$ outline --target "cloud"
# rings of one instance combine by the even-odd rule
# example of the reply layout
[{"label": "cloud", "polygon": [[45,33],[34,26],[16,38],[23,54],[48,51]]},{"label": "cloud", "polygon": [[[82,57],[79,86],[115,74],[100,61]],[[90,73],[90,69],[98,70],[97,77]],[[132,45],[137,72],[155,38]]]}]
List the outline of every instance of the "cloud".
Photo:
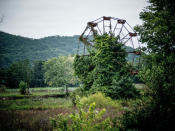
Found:
[{"label": "cloud", "polygon": [[98,0],[0,0],[0,15],[4,14],[6,17],[3,24],[0,25],[0,30],[11,33],[28,37],[42,37],[50,35],[76,35],[81,33],[86,25],[87,22],[95,19],[104,15],[117,17],[127,19],[128,22],[133,26],[140,23],[139,16],[139,12],[147,5],[146,0],[137,0],[133,1],[129,0],[110,0],[106,1]]}]

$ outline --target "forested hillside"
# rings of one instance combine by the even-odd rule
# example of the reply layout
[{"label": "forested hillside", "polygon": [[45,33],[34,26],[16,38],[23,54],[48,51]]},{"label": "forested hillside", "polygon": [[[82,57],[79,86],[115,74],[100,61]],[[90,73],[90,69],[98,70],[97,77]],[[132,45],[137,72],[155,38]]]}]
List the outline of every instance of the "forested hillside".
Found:
[{"label": "forested hillside", "polygon": [[[53,57],[68,55],[75,54],[77,53],[77,49],[79,41],[78,40],[79,36],[78,35],[72,36],[51,36],[38,39],[26,38],[27,37],[18,36],[10,34],[4,32],[0,32],[0,67],[4,67],[8,66],[14,62],[17,61],[27,59],[31,61],[40,60],[46,60]],[[83,51],[83,47],[81,43],[79,49],[81,53]],[[127,50],[132,51],[132,48],[128,47],[127,46]],[[131,56],[130,54],[129,59],[132,60],[132,55]]]},{"label": "forested hillside", "polygon": [[52,36],[39,39],[35,39],[18,36],[9,34],[8,33],[0,32],[0,66],[2,67],[7,66],[14,62],[15,61],[26,59],[33,60],[46,60],[49,58],[55,57],[63,55],[75,54],[77,51],[78,41],[78,37],[80,36]]}]

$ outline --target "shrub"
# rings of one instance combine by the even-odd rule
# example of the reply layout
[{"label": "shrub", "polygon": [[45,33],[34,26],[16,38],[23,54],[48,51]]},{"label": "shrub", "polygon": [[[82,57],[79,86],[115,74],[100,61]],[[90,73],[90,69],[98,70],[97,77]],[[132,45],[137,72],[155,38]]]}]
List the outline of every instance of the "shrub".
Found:
[{"label": "shrub", "polygon": [[96,109],[96,105],[97,104],[94,103],[90,104],[88,111],[82,110],[84,109],[80,106],[78,109],[78,113],[75,113],[68,115],[59,114],[57,117],[58,118],[51,119],[52,124],[55,129],[63,131],[71,131],[73,130],[78,131],[83,130],[88,131],[103,130],[107,131],[112,130],[111,123],[111,122],[110,118],[102,119],[103,116],[106,111],[105,109],[100,110],[102,111],[97,111]]},{"label": "shrub", "polygon": [[100,92],[96,92],[98,93],[92,94],[86,97],[82,97],[80,100],[80,104],[84,106],[87,106],[94,102],[96,103],[96,107],[101,108],[108,108],[110,106],[114,107],[118,107],[119,105],[109,97],[104,97],[106,96],[102,93]]},{"label": "shrub", "polygon": [[4,85],[0,85],[0,92],[6,92],[6,86]]},{"label": "shrub", "polygon": [[97,87],[93,87],[90,89],[90,93],[94,94],[94,93],[98,92],[102,92],[107,96],[108,96],[113,99],[125,99],[132,98],[134,99],[140,96],[140,94],[139,90],[134,87],[134,85],[133,85],[131,80],[125,77],[121,77],[123,78],[116,80],[115,78],[113,81],[113,85],[111,86],[105,86]]},{"label": "shrub", "polygon": [[121,120],[121,126],[122,124],[121,130],[139,130],[146,131],[152,129],[154,128],[150,126],[152,125],[156,125],[156,123],[154,123],[155,118],[154,120],[151,120],[153,116],[152,116],[151,112],[152,112],[155,106],[152,104],[150,104],[151,99],[145,98],[147,99],[138,100],[140,101],[135,101],[135,103],[130,106],[130,109],[126,111],[123,115],[122,119]]},{"label": "shrub", "polygon": [[26,94],[27,92],[27,83],[23,81],[20,81],[19,86],[21,95],[22,94]]},{"label": "shrub", "polygon": [[112,87],[110,89],[109,96],[111,96],[111,98],[119,99],[122,98],[128,99],[129,98],[136,98],[140,96],[140,94],[139,90],[138,90],[134,87],[133,82],[130,78],[129,75],[125,75],[121,76],[121,74],[120,76],[121,72],[117,73],[115,74],[117,75],[115,75],[112,83]]},{"label": "shrub", "polygon": [[76,106],[77,102],[79,102],[79,98],[85,96],[87,96],[88,92],[83,89],[85,88],[80,87],[79,88],[70,93],[70,94],[72,101],[73,106]]}]

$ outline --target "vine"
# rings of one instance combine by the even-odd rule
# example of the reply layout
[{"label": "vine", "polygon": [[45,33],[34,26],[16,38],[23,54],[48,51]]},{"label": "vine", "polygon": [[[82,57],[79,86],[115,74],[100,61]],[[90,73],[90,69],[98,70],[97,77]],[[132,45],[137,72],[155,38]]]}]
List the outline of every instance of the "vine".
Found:
[{"label": "vine", "polygon": [[[118,42],[118,38],[105,34],[101,36],[97,36],[94,40],[94,44],[93,48],[89,49],[88,50],[89,55],[83,56],[76,56],[74,62],[74,67],[75,73],[78,77],[83,83],[84,89],[89,91],[93,93],[100,91],[113,98],[122,98],[120,97],[128,98],[135,97],[138,93],[134,87],[130,78],[129,66],[128,66],[126,58],[126,54],[125,49],[123,44]],[[131,93],[123,93],[125,92],[133,92]]]}]

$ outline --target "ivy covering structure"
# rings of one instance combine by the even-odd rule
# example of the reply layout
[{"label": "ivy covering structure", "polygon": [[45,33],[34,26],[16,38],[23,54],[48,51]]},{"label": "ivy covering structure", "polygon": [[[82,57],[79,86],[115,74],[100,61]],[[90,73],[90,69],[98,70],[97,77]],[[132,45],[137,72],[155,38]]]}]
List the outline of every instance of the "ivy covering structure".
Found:
[{"label": "ivy covering structure", "polygon": [[[134,87],[130,78],[131,76],[130,71],[130,67],[127,63],[125,50],[124,48],[124,44],[118,42],[118,38],[107,34],[103,34],[105,35],[97,35],[94,40],[94,46],[89,48],[88,49],[88,55],[79,56],[79,55],[76,56],[74,62],[74,67],[75,73],[82,82],[84,87],[84,90],[89,91],[93,93],[100,91],[111,97],[116,99],[119,98],[131,98],[139,95],[138,91],[134,88]],[[122,53],[117,53],[119,52],[124,52]]]}]

